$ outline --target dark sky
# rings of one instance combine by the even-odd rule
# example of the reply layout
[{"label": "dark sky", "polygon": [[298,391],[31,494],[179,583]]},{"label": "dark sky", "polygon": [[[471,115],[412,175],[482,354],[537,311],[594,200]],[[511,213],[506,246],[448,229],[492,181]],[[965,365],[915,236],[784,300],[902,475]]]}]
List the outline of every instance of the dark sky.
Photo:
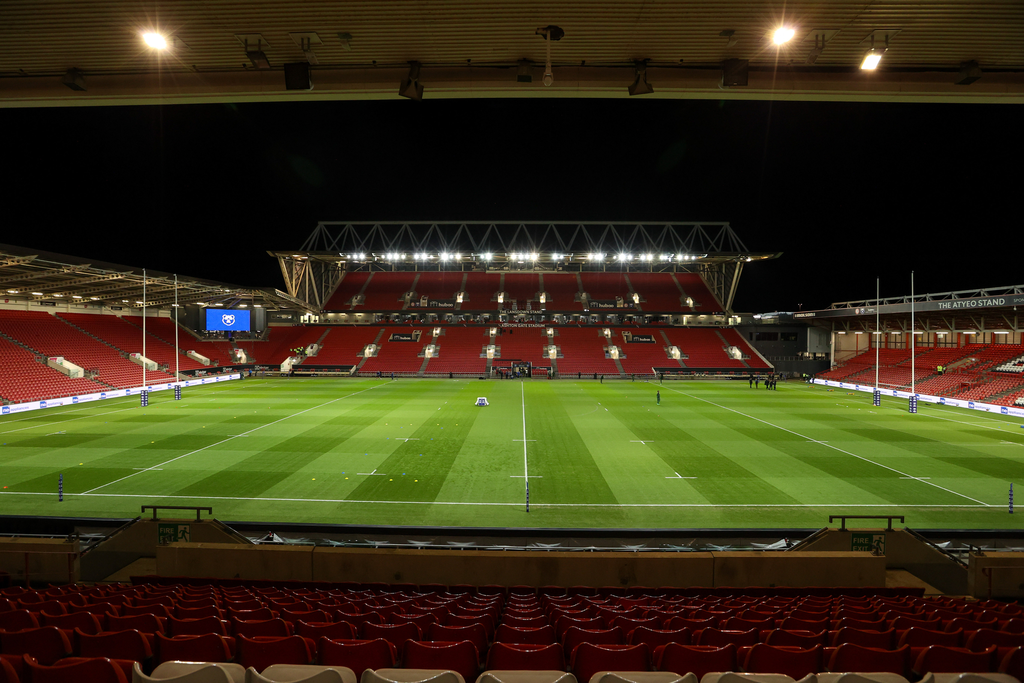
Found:
[{"label": "dark sky", "polygon": [[876,276],[882,278],[882,296],[908,293],[913,269],[918,293],[1024,283],[1019,250],[1023,106],[1017,105],[964,105],[643,100],[429,100],[403,101],[0,110],[4,134],[5,228],[0,242],[246,285],[284,287],[279,271],[267,249],[298,249],[320,220],[587,220],[728,221],[750,250],[785,252],[780,260],[749,267],[740,286],[735,310],[755,312],[820,308],[834,301],[874,296]]}]

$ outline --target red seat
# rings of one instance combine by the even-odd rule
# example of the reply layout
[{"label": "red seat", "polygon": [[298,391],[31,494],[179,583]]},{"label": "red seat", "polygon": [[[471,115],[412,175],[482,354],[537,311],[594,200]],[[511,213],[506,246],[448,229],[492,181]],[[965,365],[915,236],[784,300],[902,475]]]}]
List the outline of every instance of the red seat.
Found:
[{"label": "red seat", "polygon": [[565,660],[562,645],[554,643],[544,645],[532,644],[519,644],[496,642],[491,647],[487,654],[485,670],[565,670]]},{"label": "red seat", "polygon": [[854,643],[845,643],[840,645],[833,652],[828,665],[829,671],[838,672],[865,671],[894,673],[905,677],[909,675],[911,664],[911,648],[905,645],[897,650],[889,650],[862,646]]},{"label": "red seat", "polygon": [[186,661],[229,662],[233,657],[232,648],[233,640],[216,634],[177,636],[169,638],[159,633],[156,636],[156,663],[179,660]]},{"label": "red seat", "polygon": [[251,667],[260,672],[272,664],[292,664],[305,665],[312,664],[314,660],[313,647],[306,639],[300,636],[270,637],[249,637],[242,635],[237,638],[236,653],[235,660],[244,667]]},{"label": "red seat", "polygon": [[830,645],[837,646],[847,643],[852,643],[867,647],[887,650],[892,648],[895,635],[895,631],[891,629],[884,631],[866,631],[850,628],[845,628],[830,632]]},{"label": "red seat", "polygon": [[16,669],[6,658],[0,658],[0,683],[20,683],[20,678]]},{"label": "red seat", "polygon": [[915,674],[922,675],[929,673],[985,673],[993,671],[996,665],[996,646],[981,652],[972,652],[964,648],[933,645],[924,649],[917,658],[913,666]]},{"label": "red seat", "polygon": [[55,626],[48,626],[14,631],[4,632],[0,638],[0,652],[7,654],[22,655],[27,654],[44,666],[51,665],[60,659],[71,655],[73,651],[70,640],[66,634]]},{"label": "red seat", "polygon": [[974,651],[983,651],[993,646],[997,647],[999,659],[1003,658],[1010,650],[1024,646],[1024,634],[1007,633],[987,628],[982,628],[971,633],[966,642],[967,649]]},{"label": "red seat", "polygon": [[166,620],[149,613],[144,614],[123,616],[108,615],[106,621],[106,625],[107,629],[116,631],[133,629],[147,634],[162,633],[165,631],[165,621]]},{"label": "red seat", "polygon": [[622,629],[625,634],[639,627],[645,627],[653,629],[661,627],[661,620],[655,617],[637,619],[620,616],[618,616],[608,621],[608,627],[613,628],[618,627]]},{"label": "red seat", "polygon": [[177,619],[172,617],[167,619],[167,634],[171,636],[190,635],[217,634],[223,636],[229,635],[230,623],[212,615],[204,617]]},{"label": "red seat", "polygon": [[768,645],[800,648],[809,649],[816,645],[825,646],[827,642],[828,631],[822,631],[818,633],[814,633],[806,631],[799,631],[775,629],[767,632],[767,636],[764,641]]},{"label": "red seat", "polygon": [[295,634],[311,639],[317,643],[321,637],[346,640],[355,638],[356,634],[355,630],[351,624],[342,621],[336,622],[312,622],[299,621],[295,625]]},{"label": "red seat", "polygon": [[454,642],[468,640],[474,644],[480,657],[484,656],[488,648],[487,632],[482,624],[473,624],[466,626],[445,626],[434,623],[427,626],[424,639],[430,641],[443,641]]},{"label": "red seat", "polygon": [[722,630],[711,628],[707,628],[695,633],[695,644],[716,647],[720,647],[730,643],[738,647],[751,646],[760,642],[758,629],[752,628],[746,631],[740,631]]},{"label": "red seat", "polygon": [[934,631],[927,629],[913,627],[904,631],[898,642],[899,647],[905,644],[915,648],[922,648],[934,645],[940,645],[950,647],[959,647],[962,643],[962,631],[950,632]]},{"label": "red seat", "polygon": [[658,647],[672,643],[677,643],[686,645],[690,644],[691,638],[691,632],[689,628],[673,629],[669,630],[665,629],[656,629],[645,627],[638,627],[629,633],[628,642],[631,644],[646,643],[653,653]]},{"label": "red seat", "polygon": [[744,663],[744,668],[747,672],[758,673],[775,673],[787,675],[798,680],[810,674],[822,671],[822,647],[818,645],[808,649],[780,647],[760,643],[751,647]]},{"label": "red seat", "polygon": [[109,632],[92,635],[78,630],[76,634],[78,639],[79,654],[84,657],[104,657],[112,659],[130,660],[145,663],[152,657],[152,650],[149,642],[145,636],[138,631],[132,630]]},{"label": "red seat", "polygon": [[25,661],[32,683],[67,683],[72,680],[81,683],[128,683],[129,679],[125,675],[122,669],[110,660],[105,658],[70,658],[54,666],[42,665],[26,653]]},{"label": "red seat", "polygon": [[1016,647],[1005,655],[999,665],[998,672],[1005,673],[1015,677],[1019,681],[1024,680],[1024,647]]},{"label": "red seat", "polygon": [[598,617],[591,617],[577,618],[562,615],[558,617],[554,622],[554,626],[556,634],[556,638],[561,641],[565,631],[574,626],[583,629],[600,629],[604,628],[604,620]]},{"label": "red seat", "polygon": [[207,617],[215,617],[219,619],[224,619],[224,612],[220,608],[213,604],[193,607],[183,607],[180,601],[175,610],[175,617],[178,619],[197,619]]},{"label": "red seat", "polygon": [[231,608],[227,609],[227,616],[230,621],[236,620],[243,621],[253,621],[273,619],[278,617],[279,613],[266,607],[259,607],[257,608],[242,610]]},{"label": "red seat", "polygon": [[438,641],[423,642],[414,640],[408,640],[404,643],[402,659],[403,667],[411,669],[438,669],[455,671],[461,675],[465,681],[474,681],[479,673],[479,654],[475,646],[468,640],[454,642]]},{"label": "red seat", "polygon": [[579,681],[589,681],[594,674],[600,671],[651,671],[651,657],[649,648],[645,644],[629,645],[597,645],[585,642],[580,644],[572,654],[570,661],[570,669]]},{"label": "red seat", "polygon": [[563,635],[562,641],[563,651],[569,655],[570,661],[577,646],[582,643],[614,645],[625,644],[625,637],[621,628],[601,629],[583,629],[575,626],[567,629]]},{"label": "red seat", "polygon": [[290,636],[292,632],[290,624],[282,619],[272,619],[252,621],[245,621],[233,620],[231,624],[233,636],[245,636],[251,638],[257,637],[280,638]]},{"label": "red seat", "polygon": [[352,669],[357,678],[361,678],[363,671],[367,669],[393,668],[396,664],[397,658],[394,646],[382,639],[372,640],[338,640],[322,638],[317,645],[318,663],[322,665],[335,666],[344,666]]},{"label": "red seat", "polygon": [[367,623],[363,625],[360,635],[365,639],[382,639],[392,644],[400,653],[406,640],[420,640],[422,636],[419,626],[411,622],[406,622],[401,624],[379,624]]},{"label": "red seat", "polygon": [[103,625],[99,617],[93,614],[86,612],[76,612],[71,614],[52,615],[45,613],[41,613],[41,621],[43,626],[55,626],[65,631],[71,632],[79,628],[83,633],[95,634],[103,630]]},{"label": "red seat", "polygon": [[531,628],[542,627],[549,624],[548,619],[542,615],[522,616],[506,613],[503,618],[501,624],[497,627],[500,629],[502,625],[513,627],[526,627]]},{"label": "red seat", "polygon": [[36,616],[29,611],[24,609],[19,609],[0,613],[0,631],[12,631],[36,628],[40,625]]},{"label": "red seat", "polygon": [[789,617],[777,621],[777,628],[785,630],[796,631],[809,631],[815,633],[829,630],[829,619],[813,620],[808,620]]},{"label": "red seat", "polygon": [[556,636],[553,626],[548,625],[541,627],[521,627],[509,626],[503,623],[496,630],[494,642],[533,644],[551,644],[556,642]]}]

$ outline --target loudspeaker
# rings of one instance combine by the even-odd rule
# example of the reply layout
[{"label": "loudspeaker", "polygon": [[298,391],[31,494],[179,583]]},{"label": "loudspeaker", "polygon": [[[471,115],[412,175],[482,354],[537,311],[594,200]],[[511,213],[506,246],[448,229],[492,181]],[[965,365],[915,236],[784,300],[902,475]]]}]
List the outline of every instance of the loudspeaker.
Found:
[{"label": "loudspeaker", "polygon": [[748,69],[749,61],[744,59],[727,59],[722,62],[722,80],[721,85],[724,87],[743,86],[747,86],[748,82]]},{"label": "loudspeaker", "polygon": [[308,63],[304,62],[288,63],[284,64],[285,82],[286,90],[312,90],[313,86],[311,80],[310,67]]}]

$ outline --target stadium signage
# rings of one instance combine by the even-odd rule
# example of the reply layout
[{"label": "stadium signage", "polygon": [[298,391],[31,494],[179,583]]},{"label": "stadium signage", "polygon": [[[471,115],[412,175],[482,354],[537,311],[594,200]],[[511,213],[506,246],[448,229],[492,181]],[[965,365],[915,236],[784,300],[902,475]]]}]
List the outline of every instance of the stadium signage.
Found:
[{"label": "stadium signage", "polygon": [[983,299],[971,299],[943,302],[937,302],[939,310],[986,307],[995,306],[1005,306],[1007,301],[1004,296],[999,298]]},{"label": "stadium signage", "polygon": [[[974,401],[968,401],[945,397],[940,397],[922,394],[916,394],[917,398],[921,402],[964,408],[986,412],[991,412],[1020,417],[1024,417],[1024,408],[983,403]],[[869,393],[874,392],[874,387],[830,380],[824,380],[815,378],[812,383],[828,386]],[[910,398],[911,392],[896,390],[886,390],[885,394],[900,398]]]},{"label": "stadium signage", "polygon": [[653,335],[644,335],[632,334],[629,340],[630,343],[656,343]]},{"label": "stadium signage", "polygon": [[507,328],[544,328],[548,326],[543,324],[537,323],[502,323],[500,327]]},{"label": "stadium signage", "polygon": [[415,341],[413,333],[392,333],[388,341],[397,342],[410,342]]},{"label": "stadium signage", "polygon": [[144,390],[152,392],[173,389],[176,385],[184,387],[211,384],[232,380],[241,379],[241,373],[231,374],[209,377],[126,389],[122,392],[101,392],[90,394],[49,399],[36,402],[7,405],[0,408],[0,414],[4,415],[79,403],[140,394]]},{"label": "stadium signage", "polygon": [[455,300],[428,300],[427,307],[432,308],[455,308]]},{"label": "stadium signage", "polygon": [[[1003,307],[1024,304],[1024,295],[1014,295],[1012,296],[964,298],[964,299],[938,301],[918,301],[913,304],[914,311],[919,313],[933,311],[945,311]],[[907,314],[911,312],[911,303],[887,304],[879,306],[845,308],[793,313],[794,319],[815,317],[822,318],[832,318],[855,317],[880,314]]]}]

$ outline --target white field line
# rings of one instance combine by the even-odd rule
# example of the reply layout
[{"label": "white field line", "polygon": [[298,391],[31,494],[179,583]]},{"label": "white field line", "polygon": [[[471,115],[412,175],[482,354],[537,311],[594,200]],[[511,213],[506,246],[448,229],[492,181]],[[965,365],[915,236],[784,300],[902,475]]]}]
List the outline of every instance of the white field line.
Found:
[{"label": "white field line", "polygon": [[522,413],[523,436],[524,454],[524,478],[525,494],[528,500],[529,488],[528,484],[529,480],[527,452],[526,423],[525,414],[525,381],[521,379],[521,391]]},{"label": "white field line", "polygon": [[904,477],[917,480],[923,483],[987,507],[994,507],[991,505],[983,502],[934,483],[930,481],[925,481],[917,477],[870,459],[821,441],[816,441],[807,436],[742,412],[673,388],[672,391],[695,399],[756,421],[761,423],[819,444],[823,446],[885,469]]},{"label": "white field line", "polygon": [[[101,416],[135,409],[139,407],[137,404],[126,408],[122,408],[101,413],[92,413],[88,415],[50,422],[37,424],[22,428],[4,431],[0,432],[0,435],[12,433],[40,427],[46,427],[67,422]],[[61,414],[65,414],[87,410],[98,406],[86,405],[76,409],[65,411]],[[14,420],[5,421],[5,424],[22,421],[39,417],[38,412],[34,415]],[[222,389],[215,393],[221,393],[232,390],[239,387],[230,386]],[[123,399],[138,399],[138,395],[119,397],[123,403]]]},{"label": "white field line", "polygon": [[298,412],[260,426],[238,435],[232,436],[204,447],[173,458],[153,466],[99,486],[83,493],[90,494],[100,489],[125,480],[152,469],[160,468],[175,461],[206,450],[234,439],[242,437],[264,428],[305,413],[331,404],[384,385],[375,385],[350,394]]},{"label": "white field line", "polygon": [[[533,503],[530,507],[567,508],[771,508],[886,508],[924,508],[937,509],[990,508],[985,504],[944,504],[940,505],[924,504],[846,504],[830,501],[821,503],[797,504],[748,504],[678,503],[656,504],[584,503]],[[113,498],[162,499],[262,502],[323,503],[338,504],[422,505],[522,507],[522,502],[407,501],[387,500],[366,500],[299,498],[203,496],[124,494],[86,493],[64,493],[65,499],[72,497],[87,498],[98,497]],[[54,493],[1,491],[0,495],[53,496]]]}]

